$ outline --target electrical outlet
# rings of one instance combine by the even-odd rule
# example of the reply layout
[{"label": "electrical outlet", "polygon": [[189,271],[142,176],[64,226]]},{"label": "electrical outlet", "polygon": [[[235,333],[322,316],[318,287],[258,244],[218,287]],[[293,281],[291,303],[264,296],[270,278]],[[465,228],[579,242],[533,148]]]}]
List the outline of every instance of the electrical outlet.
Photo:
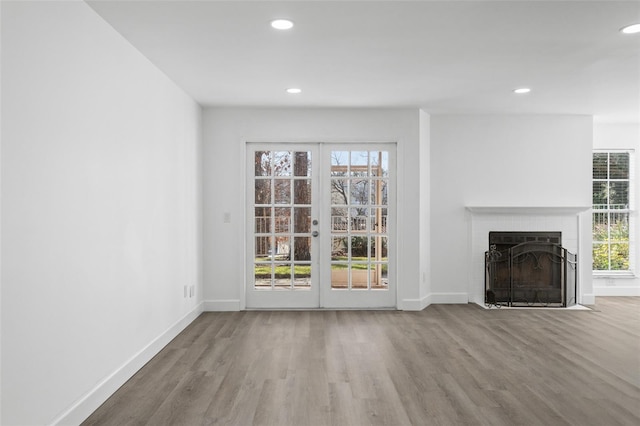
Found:
[{"label": "electrical outlet", "polygon": [[226,223],[230,223],[231,221],[231,213],[229,212],[225,212],[223,215],[223,222]]}]

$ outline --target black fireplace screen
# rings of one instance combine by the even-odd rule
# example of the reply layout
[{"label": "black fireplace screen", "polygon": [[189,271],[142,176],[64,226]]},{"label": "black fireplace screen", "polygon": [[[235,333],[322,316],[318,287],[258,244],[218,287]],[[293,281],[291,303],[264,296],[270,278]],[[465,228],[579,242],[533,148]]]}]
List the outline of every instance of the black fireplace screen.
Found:
[{"label": "black fireplace screen", "polygon": [[490,250],[485,253],[485,301],[486,305],[509,306],[565,307],[576,305],[577,273],[577,256],[569,252],[558,243],[539,241],[526,241],[501,250],[497,244],[490,245]]}]

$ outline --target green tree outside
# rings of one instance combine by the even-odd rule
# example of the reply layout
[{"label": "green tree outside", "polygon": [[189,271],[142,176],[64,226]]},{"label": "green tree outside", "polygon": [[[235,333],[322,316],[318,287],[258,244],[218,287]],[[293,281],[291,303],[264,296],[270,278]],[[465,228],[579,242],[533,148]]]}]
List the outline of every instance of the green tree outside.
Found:
[{"label": "green tree outside", "polygon": [[611,234],[610,239],[611,243],[606,243],[609,239],[608,232],[606,224],[595,224],[593,236],[593,270],[629,270],[629,226],[627,221],[621,220],[611,224],[610,229]]}]

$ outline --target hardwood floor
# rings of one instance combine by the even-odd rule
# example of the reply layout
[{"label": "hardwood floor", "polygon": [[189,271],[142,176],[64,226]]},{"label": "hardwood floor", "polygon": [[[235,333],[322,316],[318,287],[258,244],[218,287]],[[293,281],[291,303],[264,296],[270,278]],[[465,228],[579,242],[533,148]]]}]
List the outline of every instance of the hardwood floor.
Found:
[{"label": "hardwood floor", "polygon": [[84,425],[535,425],[640,425],[640,298],[623,297],[619,298],[598,298],[591,311],[529,309],[525,310],[486,310],[476,305],[432,305],[420,312],[378,311],[261,311],[204,313],[141,370],[85,421]]}]

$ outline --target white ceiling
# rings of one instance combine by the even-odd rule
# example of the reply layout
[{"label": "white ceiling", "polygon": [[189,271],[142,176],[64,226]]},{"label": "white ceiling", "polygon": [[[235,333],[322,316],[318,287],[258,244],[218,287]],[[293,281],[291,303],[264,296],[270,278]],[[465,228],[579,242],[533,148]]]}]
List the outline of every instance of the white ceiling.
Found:
[{"label": "white ceiling", "polygon": [[[640,21],[640,1],[615,2],[611,1],[316,1],[101,1],[86,1],[99,14],[157,66],[203,106],[420,107],[431,113],[503,113],[590,114],[604,122],[640,122],[640,34],[626,35],[619,32],[620,27]],[[295,27],[288,32],[279,32],[268,26],[271,19],[284,17],[295,21]],[[529,95],[514,95],[511,89],[525,85],[533,88]],[[297,96],[284,93],[287,87],[299,87],[304,91]]]}]

